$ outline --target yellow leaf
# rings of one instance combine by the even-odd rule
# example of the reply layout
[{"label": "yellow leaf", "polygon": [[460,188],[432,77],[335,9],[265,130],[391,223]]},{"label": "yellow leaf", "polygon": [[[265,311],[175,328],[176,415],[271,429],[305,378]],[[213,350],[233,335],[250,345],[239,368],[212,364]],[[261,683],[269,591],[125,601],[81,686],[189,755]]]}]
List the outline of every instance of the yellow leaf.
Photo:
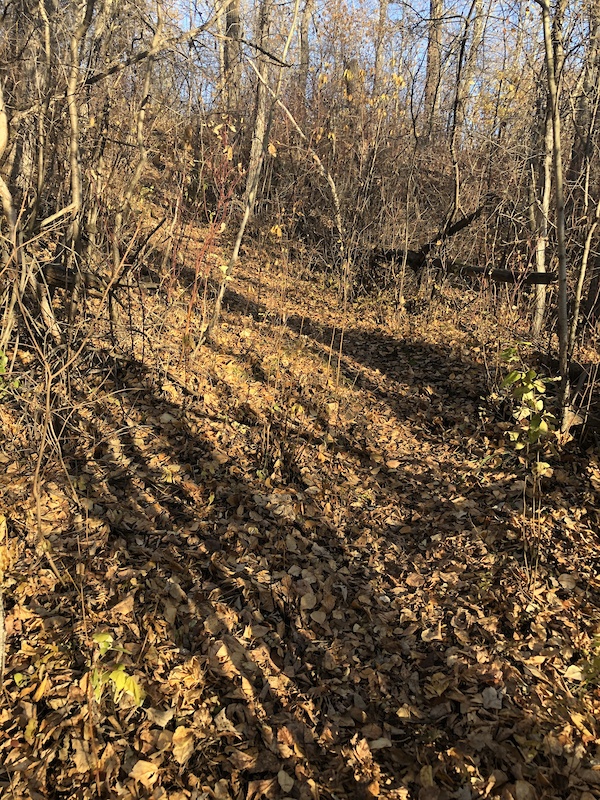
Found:
[{"label": "yellow leaf", "polygon": [[568,680],[579,681],[583,680],[583,676],[582,671],[580,667],[576,665],[570,665],[564,673],[564,677]]},{"label": "yellow leaf", "polygon": [[38,686],[33,696],[33,701],[37,703],[42,699],[47,692],[47,690],[51,687],[51,683],[48,677],[44,675],[44,677]]},{"label": "yellow leaf", "polygon": [[274,158],[277,154],[277,150],[275,146],[272,142],[269,142],[268,147],[268,153]]},{"label": "yellow leaf", "polygon": [[32,746],[35,738],[35,733],[37,729],[37,721],[35,718],[31,718],[27,723],[24,734],[25,741]]}]

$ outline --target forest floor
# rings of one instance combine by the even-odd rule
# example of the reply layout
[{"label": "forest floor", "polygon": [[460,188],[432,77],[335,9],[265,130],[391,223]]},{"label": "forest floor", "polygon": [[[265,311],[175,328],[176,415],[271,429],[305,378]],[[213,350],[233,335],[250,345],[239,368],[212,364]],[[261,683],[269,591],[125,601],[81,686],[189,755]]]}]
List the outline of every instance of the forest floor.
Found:
[{"label": "forest floor", "polygon": [[[530,473],[506,437],[507,422],[489,397],[501,378],[497,350],[516,341],[500,330],[484,296],[449,291],[423,314],[388,314],[383,303],[355,303],[342,310],[335,288],[248,248],[233,282],[216,340],[192,352],[197,320],[185,333],[189,280],[182,274],[168,304],[150,289],[132,296],[131,316],[122,320],[138,331],[113,342],[99,323],[69,375],[56,376],[50,395],[54,413],[38,482],[34,476],[41,435],[24,425],[26,407],[45,407],[44,393],[29,376],[26,357],[17,363],[21,387],[3,397],[0,491],[4,501],[0,535],[6,636],[0,727],[0,797],[14,800],[56,798],[213,798],[217,800],[384,798],[537,800],[556,798],[591,800],[600,796],[600,522],[598,449],[571,440],[547,456],[553,470],[531,495]],[[53,447],[52,430],[60,438],[61,454]]]}]

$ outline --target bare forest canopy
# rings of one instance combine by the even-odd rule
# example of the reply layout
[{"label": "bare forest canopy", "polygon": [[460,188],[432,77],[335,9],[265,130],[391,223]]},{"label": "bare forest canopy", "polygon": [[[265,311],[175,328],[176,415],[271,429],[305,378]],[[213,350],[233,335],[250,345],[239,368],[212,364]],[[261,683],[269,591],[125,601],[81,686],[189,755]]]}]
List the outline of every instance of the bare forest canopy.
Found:
[{"label": "bare forest canopy", "polygon": [[[283,3],[153,4],[91,0],[85,3],[19,2],[5,3],[1,20],[0,173],[3,213],[1,349],[5,350],[20,330],[58,342],[70,340],[83,319],[86,289],[103,284],[114,317],[120,290],[140,271],[140,240],[150,252],[160,248],[166,268],[179,227],[192,218],[209,225],[219,241],[237,230],[241,244],[246,227],[276,230],[303,254],[302,259],[341,277],[345,294],[401,286],[409,252],[421,253],[419,269],[456,270],[537,287],[531,321],[535,337],[558,324],[563,374],[580,335],[596,319],[598,286],[597,242],[598,198],[597,130],[598,12],[597,3],[497,2],[346,3],[311,0]],[[224,291],[212,287],[204,311],[206,327],[212,329],[220,311]],[[149,208],[158,207],[165,223],[147,240]],[[234,243],[225,276],[229,280],[240,251]],[[58,304],[52,293],[61,281],[69,297]],[[548,296],[549,275],[558,276],[557,290]],[[391,269],[382,252],[398,254]]]},{"label": "bare forest canopy", "polygon": [[0,797],[237,800],[395,799],[400,800],[594,800],[600,787],[598,515],[600,248],[600,0],[281,0],[175,0],[0,0],[0,607]]}]

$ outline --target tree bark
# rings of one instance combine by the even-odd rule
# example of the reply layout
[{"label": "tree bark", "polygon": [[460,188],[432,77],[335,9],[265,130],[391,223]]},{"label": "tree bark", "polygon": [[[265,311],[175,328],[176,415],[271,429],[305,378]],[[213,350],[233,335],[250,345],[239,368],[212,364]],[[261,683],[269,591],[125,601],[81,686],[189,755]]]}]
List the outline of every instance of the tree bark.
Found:
[{"label": "tree bark", "polygon": [[561,0],[552,21],[549,0],[536,0],[542,11],[542,21],[545,52],[546,74],[552,123],[553,146],[552,157],[554,177],[558,271],[558,326],[559,348],[559,368],[561,380],[561,404],[563,415],[563,427],[568,417],[570,394],[569,363],[569,331],[567,285],[567,265],[563,163],[559,98],[559,81],[564,58],[562,44],[562,22],[566,0]]},{"label": "tree bark", "polygon": [[305,122],[308,106],[308,79],[310,64],[310,40],[309,36],[310,24],[314,7],[314,0],[305,0],[303,11],[301,18],[299,31],[300,47],[300,65],[298,83],[299,98],[302,110],[301,114],[302,122]]},{"label": "tree bark", "polygon": [[225,18],[225,40],[223,52],[225,106],[228,113],[232,114],[240,111],[241,72],[242,68],[241,55],[241,32],[240,9],[240,0],[231,0],[227,8]]},{"label": "tree bark", "polygon": [[[539,129],[535,129],[532,145],[533,154],[530,160],[530,204],[529,208],[530,224],[535,244],[536,272],[542,274],[546,272],[546,253],[548,242],[548,229],[552,176],[553,140],[551,110],[546,94],[546,100],[541,105],[541,112],[538,118],[538,125],[543,111],[543,128],[541,137]],[[545,284],[539,283],[536,289],[534,315],[532,325],[532,332],[535,338],[540,337],[543,326],[547,294]]]},{"label": "tree bark", "polygon": [[434,127],[440,99],[441,77],[441,57],[442,23],[444,8],[444,0],[430,0],[426,61],[426,72],[423,107],[423,137],[426,141],[431,137]]},{"label": "tree bark", "polygon": [[385,36],[388,17],[389,0],[379,0],[379,13],[376,32],[374,70],[373,85],[373,95],[376,99],[380,94],[382,81],[384,53]]}]

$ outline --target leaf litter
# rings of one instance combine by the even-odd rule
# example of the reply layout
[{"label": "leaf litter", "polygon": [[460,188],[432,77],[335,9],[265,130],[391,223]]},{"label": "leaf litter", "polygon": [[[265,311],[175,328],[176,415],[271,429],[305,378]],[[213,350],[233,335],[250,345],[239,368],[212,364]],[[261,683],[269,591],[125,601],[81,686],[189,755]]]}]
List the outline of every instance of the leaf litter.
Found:
[{"label": "leaf litter", "polygon": [[487,385],[478,341],[449,314],[432,320],[407,319],[403,330],[371,322],[352,308],[342,315],[323,285],[289,276],[283,311],[277,269],[262,271],[260,288],[250,268],[240,271],[217,342],[185,360],[175,357],[183,311],[148,295],[146,311],[162,317],[165,334],[151,356],[140,357],[140,343],[114,360],[109,379],[94,370],[73,380],[80,399],[63,439],[64,465],[47,465],[40,506],[42,531],[65,581],[63,587],[37,547],[31,491],[33,451],[5,404],[2,424],[16,431],[0,452],[4,504],[2,550],[6,640],[0,734],[0,796],[14,798],[214,798],[218,800],[388,798],[430,800],[592,798],[600,794],[598,555],[598,463],[595,454],[569,449],[544,489],[539,513],[527,515],[527,485],[495,419],[480,412]]}]

